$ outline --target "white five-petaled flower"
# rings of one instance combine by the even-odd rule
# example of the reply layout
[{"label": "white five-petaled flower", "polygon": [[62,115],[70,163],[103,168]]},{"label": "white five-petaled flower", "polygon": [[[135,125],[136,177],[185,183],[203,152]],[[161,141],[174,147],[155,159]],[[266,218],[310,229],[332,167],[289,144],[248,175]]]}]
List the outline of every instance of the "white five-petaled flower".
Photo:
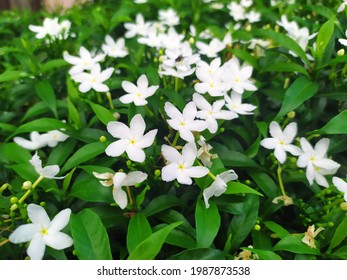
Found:
[{"label": "white five-petaled flower", "polygon": [[287,125],[283,131],[278,123],[273,120],[270,124],[269,129],[270,135],[273,137],[264,139],[259,143],[267,149],[274,150],[274,154],[277,160],[282,164],[285,162],[287,157],[286,152],[288,152],[293,155],[298,156],[302,153],[301,149],[290,143],[292,143],[297,133],[297,124],[294,122]]},{"label": "white five-petaled flower", "polygon": [[193,101],[198,109],[200,109],[201,110],[197,112],[196,117],[205,120],[207,125],[207,129],[212,133],[216,133],[218,128],[218,126],[217,119],[226,120],[231,120],[235,118],[237,118],[237,114],[231,111],[227,110],[221,110],[225,103],[225,100],[219,100],[215,101],[212,105],[201,95],[197,93],[193,93]]},{"label": "white five-petaled flower", "polygon": [[105,44],[102,45],[102,49],[104,52],[106,54],[111,57],[117,58],[120,57],[120,58],[124,57],[128,55],[128,51],[125,45],[125,40],[124,38],[120,38],[116,41],[114,41],[112,37],[108,35],[105,38]]},{"label": "white five-petaled flower", "polygon": [[137,14],[136,17],[136,22],[134,23],[125,23],[124,26],[127,31],[125,34],[125,37],[128,38],[132,38],[138,35],[146,36],[148,32],[150,25],[150,23],[145,22],[142,14]]},{"label": "white five-petaled flower", "polygon": [[194,142],[194,136],[192,131],[196,131],[200,132],[206,129],[207,126],[205,121],[199,120],[195,120],[197,113],[197,109],[195,103],[192,101],[187,104],[184,109],[182,113],[172,104],[170,102],[166,102],[164,108],[165,111],[170,118],[167,122],[175,130],[179,131],[180,137],[184,140],[188,142]]},{"label": "white five-petaled flower", "polygon": [[93,174],[96,178],[101,179],[100,183],[104,186],[113,186],[113,192],[112,190],[114,200],[118,204],[121,209],[123,209],[127,206],[128,202],[127,194],[122,188],[123,186],[127,187],[134,186],[134,185],[142,182],[147,179],[147,174],[140,171],[135,171],[127,174],[123,172],[118,172],[114,174],[110,173],[101,173],[93,172]]},{"label": "white five-petaled flower", "polygon": [[252,111],[258,108],[252,104],[242,103],[242,94],[236,93],[237,92],[232,92],[230,96],[230,97],[226,94],[225,93],[224,98],[226,102],[225,106],[231,111],[239,115],[249,115],[254,113]]},{"label": "white five-petaled flower", "polygon": [[85,73],[85,72],[71,76],[77,82],[81,83],[79,86],[79,90],[84,93],[89,91],[89,90],[93,89],[98,92],[107,92],[109,91],[109,87],[103,83],[110,78],[114,70],[115,69],[111,67],[106,69],[102,71],[101,70],[100,64],[97,64],[92,68],[90,73]]},{"label": "white five-petaled flower", "polygon": [[333,177],[332,180],[332,181],[334,185],[339,191],[344,193],[344,199],[347,203],[347,182],[342,179],[337,177]]},{"label": "white five-petaled flower", "polygon": [[41,39],[47,36],[54,40],[57,39],[61,40],[62,39],[66,39],[68,36],[69,31],[71,24],[70,20],[65,20],[60,23],[58,22],[58,18],[52,18],[54,19],[46,18],[45,18],[43,22],[43,26],[29,25],[29,29],[34,32],[37,33],[35,36],[37,39]]},{"label": "white five-petaled flower", "polygon": [[130,160],[137,162],[144,162],[145,158],[145,152],[141,149],[151,146],[157,133],[157,129],[153,129],[145,134],[144,133],[146,126],[145,122],[143,118],[139,113],[132,118],[130,122],[130,127],[121,122],[115,121],[109,122],[107,126],[108,132],[114,137],[120,139],[112,143],[107,147],[105,151],[108,156],[115,157],[119,156],[125,152],[126,152]]},{"label": "white five-petaled flower", "polygon": [[172,181],[176,179],[179,183],[183,184],[192,185],[192,178],[200,178],[208,174],[209,170],[208,168],[200,166],[193,166],[195,160],[197,155],[197,148],[195,143],[188,143],[184,146],[181,154],[174,148],[170,146],[166,145],[162,145],[162,153],[168,164],[162,169],[162,179],[167,182]]},{"label": "white five-petaled flower", "polygon": [[171,8],[170,8],[166,10],[160,10],[159,13],[159,20],[164,24],[170,26],[174,26],[179,24],[180,22],[180,20],[175,10]]},{"label": "white five-petaled flower", "polygon": [[210,58],[218,57],[217,56],[217,54],[225,48],[225,44],[223,42],[216,38],[214,38],[208,44],[200,41],[196,42],[196,45],[199,50],[199,52],[201,55],[205,55]]},{"label": "white five-petaled flower", "polygon": [[69,74],[73,76],[74,75],[82,73],[85,70],[92,70],[95,66],[99,62],[105,57],[105,54],[100,54],[93,56],[92,53],[82,46],[81,46],[79,50],[79,56],[73,56],[69,54],[66,50],[63,54],[64,60],[73,65],[75,65],[69,70]]},{"label": "white five-petaled flower", "polygon": [[51,179],[62,179],[66,177],[67,176],[58,177],[54,177],[59,173],[60,169],[58,165],[51,165],[44,167],[42,167],[42,162],[37,153],[37,151],[33,156],[31,160],[29,160],[30,164],[34,167],[35,170],[41,177]]},{"label": "white five-petaled flower", "polygon": [[319,186],[320,185],[328,188],[329,185],[327,181],[324,176],[325,175],[335,174],[340,165],[336,162],[332,160],[327,158],[327,152],[330,141],[328,138],[323,138],[317,142],[314,148],[311,145],[305,138],[301,138],[300,142],[303,153],[299,157],[297,162],[297,166],[301,168],[306,168],[306,176],[311,186],[315,180]]},{"label": "white five-petaled flower", "polygon": [[147,104],[148,103],[146,99],[147,98],[153,95],[155,92],[159,87],[158,85],[148,87],[148,80],[145,74],[142,74],[137,81],[137,86],[132,83],[128,81],[123,81],[122,83],[122,87],[128,94],[124,95],[119,99],[121,102],[126,104],[133,103],[137,106],[142,106]]},{"label": "white five-petaled flower", "polygon": [[223,194],[227,189],[227,183],[233,180],[234,180],[238,179],[238,175],[233,171],[235,170],[228,170],[216,176],[215,181],[208,188],[204,189],[203,194],[204,199],[206,207],[207,208],[211,207],[210,206],[208,202],[208,201],[212,196],[216,196],[217,197]]},{"label": "white five-petaled flower", "polygon": [[43,207],[35,204],[29,204],[27,208],[28,216],[32,223],[19,226],[9,237],[10,242],[18,244],[30,241],[30,245],[27,249],[28,256],[33,260],[41,260],[44,255],[46,245],[60,251],[73,245],[73,241],[71,237],[61,231],[68,223],[70,218],[71,210],[68,208],[61,211],[56,215],[52,221],[51,221]]}]

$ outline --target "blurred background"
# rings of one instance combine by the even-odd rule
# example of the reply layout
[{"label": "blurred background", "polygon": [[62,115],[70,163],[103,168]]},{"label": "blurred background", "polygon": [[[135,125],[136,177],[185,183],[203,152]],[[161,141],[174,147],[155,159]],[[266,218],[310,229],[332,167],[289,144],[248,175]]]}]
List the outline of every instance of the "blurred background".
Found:
[{"label": "blurred background", "polygon": [[72,6],[76,3],[90,2],[93,0],[1,0],[0,3],[0,10],[11,9],[27,9],[38,10],[42,7],[44,7],[47,11],[52,12],[56,10],[63,10],[68,8]]}]

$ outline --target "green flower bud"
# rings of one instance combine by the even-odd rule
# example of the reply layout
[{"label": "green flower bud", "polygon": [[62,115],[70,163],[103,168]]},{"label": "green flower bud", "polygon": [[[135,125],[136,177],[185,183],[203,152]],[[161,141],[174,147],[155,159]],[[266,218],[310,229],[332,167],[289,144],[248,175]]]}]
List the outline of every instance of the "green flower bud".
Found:
[{"label": "green flower bud", "polygon": [[99,141],[102,143],[106,141],[106,137],[104,136],[100,136]]},{"label": "green flower bud", "polygon": [[340,207],[343,211],[347,211],[347,202],[342,202],[340,205]]},{"label": "green flower bud", "polygon": [[32,187],[32,183],[29,181],[25,181],[23,184],[22,188],[26,190],[30,189]]},{"label": "green flower bud", "polygon": [[293,119],[295,117],[296,113],[294,111],[290,111],[292,112],[287,113],[287,117],[290,119]]},{"label": "green flower bud", "polygon": [[254,226],[254,230],[256,231],[260,231],[261,230],[261,226],[257,224],[257,225]]},{"label": "green flower bud", "polygon": [[192,46],[195,42],[195,41],[193,37],[192,36],[189,40],[189,42]]},{"label": "green flower bud", "polygon": [[154,174],[157,178],[158,177],[161,175],[161,171],[157,169],[158,170],[155,170]]},{"label": "green flower bud", "polygon": [[40,206],[44,207],[46,204],[43,200],[41,203],[40,201]]},{"label": "green flower bud", "polygon": [[10,201],[12,205],[13,204],[14,204],[18,202],[18,198],[16,197],[11,197]]},{"label": "green flower bud", "polygon": [[131,160],[127,160],[126,163],[126,164],[129,168],[132,164]]},{"label": "green flower bud", "polygon": [[334,223],[332,222],[328,222],[328,226],[331,227],[335,226],[334,225]]},{"label": "green flower bud", "polygon": [[343,49],[341,49],[337,51],[337,56],[343,56],[345,54],[345,50]]},{"label": "green flower bud", "polygon": [[13,204],[10,209],[12,212],[16,210],[18,208],[17,204]]}]

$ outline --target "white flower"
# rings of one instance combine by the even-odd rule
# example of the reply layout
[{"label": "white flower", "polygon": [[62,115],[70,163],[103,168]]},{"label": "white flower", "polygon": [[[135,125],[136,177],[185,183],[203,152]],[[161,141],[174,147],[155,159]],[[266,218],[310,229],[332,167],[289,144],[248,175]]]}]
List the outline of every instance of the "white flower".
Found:
[{"label": "white flower", "polygon": [[180,137],[184,140],[188,142],[194,142],[194,136],[192,131],[196,131],[200,132],[204,130],[207,126],[205,122],[200,120],[195,120],[196,114],[197,114],[197,110],[196,106],[193,102],[189,102],[184,108],[182,113],[172,104],[170,102],[166,102],[164,108],[165,111],[170,118],[167,122],[175,130],[179,131]]},{"label": "white flower", "polygon": [[93,56],[87,49],[82,46],[79,50],[79,56],[73,56],[69,54],[65,51],[63,54],[64,60],[73,65],[74,65],[69,71],[69,75],[74,75],[82,73],[85,70],[92,70],[95,66],[99,62],[105,57],[105,54],[100,54]]},{"label": "white flower", "polygon": [[337,177],[333,177],[332,180],[332,181],[334,185],[339,191],[344,193],[344,199],[347,203],[347,182],[343,180],[342,179]]},{"label": "white flower", "polygon": [[[342,45],[347,46],[347,39],[340,38],[340,39],[337,40],[342,44]],[[347,37],[347,29],[345,32],[345,36]]]},{"label": "white flower", "polygon": [[106,54],[111,57],[117,58],[120,57],[120,58],[124,57],[128,55],[128,51],[125,45],[125,41],[124,38],[120,38],[115,42],[111,36],[107,35],[105,38],[105,41],[106,43],[102,45],[102,49],[104,52]]},{"label": "white flower", "polygon": [[132,38],[138,35],[146,36],[147,33],[150,26],[150,23],[146,23],[142,14],[137,14],[136,17],[136,22],[134,23],[125,23],[124,26],[127,31],[125,34],[125,37],[128,38]]},{"label": "white flower", "polygon": [[134,0],[134,3],[137,4],[142,4],[147,3],[147,0]]},{"label": "white flower", "polygon": [[13,140],[16,143],[20,146],[26,149],[31,150],[36,150],[44,147],[47,145],[46,138],[47,137],[42,137],[39,132],[38,132],[35,131],[30,133],[30,140],[20,137],[14,137]]},{"label": "white flower", "polygon": [[47,36],[54,40],[57,39],[62,40],[60,39],[65,39],[68,37],[68,33],[71,25],[71,23],[69,20],[65,20],[59,24],[58,19],[58,18],[51,19],[49,18],[45,18],[43,22],[43,26],[29,25],[29,29],[34,32],[37,33],[35,36],[37,39],[41,39]]},{"label": "white flower", "polygon": [[247,20],[251,23],[259,22],[261,19],[261,15],[260,13],[253,10],[250,10],[252,11],[248,12],[245,16]]},{"label": "white flower", "polygon": [[205,120],[207,124],[207,129],[212,133],[216,133],[218,128],[218,126],[217,119],[226,120],[230,120],[238,117],[238,115],[234,112],[232,112],[228,110],[221,110],[225,103],[225,100],[219,100],[215,101],[212,105],[209,103],[207,101],[202,95],[195,93],[193,95],[193,101],[198,109],[200,109],[201,110],[197,112],[196,117]]},{"label": "white flower", "polygon": [[246,8],[251,7],[249,6],[253,5],[253,0],[241,0],[240,3],[240,5]]},{"label": "white flower", "polygon": [[230,89],[240,94],[242,94],[245,90],[249,91],[253,91],[258,90],[254,84],[250,79],[252,75],[253,69],[249,64],[245,63],[241,66],[239,60],[235,57],[232,58],[223,65],[223,75],[222,80],[226,83],[228,91]]},{"label": "white flower", "polygon": [[164,24],[170,26],[174,26],[179,24],[180,22],[180,20],[175,10],[171,8],[168,8],[170,9],[163,11],[165,10],[160,10],[159,13],[159,20]]},{"label": "white flower", "polygon": [[239,94],[235,92],[232,92],[230,97],[226,94],[225,93],[224,98],[226,102],[226,107],[231,111],[237,114],[242,115],[249,115],[254,113],[252,111],[256,109],[256,106],[250,104],[242,103],[242,94]]},{"label": "white flower", "polygon": [[204,188],[203,195],[206,207],[207,208],[211,207],[210,206],[208,202],[208,201],[212,196],[216,196],[217,197],[224,193],[227,189],[227,183],[238,178],[237,174],[232,170],[228,170],[216,176],[215,180],[211,185],[211,186],[205,189]]},{"label": "white flower", "polygon": [[189,143],[184,146],[181,154],[174,148],[170,146],[166,145],[162,145],[162,153],[168,164],[162,169],[162,179],[167,182],[172,181],[176,179],[179,183],[183,184],[192,185],[192,178],[200,178],[208,174],[209,171],[208,168],[199,166],[193,166],[195,160],[197,155],[197,149],[195,143]]},{"label": "white flower", "polygon": [[148,87],[148,80],[145,74],[142,74],[137,81],[137,86],[132,83],[128,81],[123,81],[122,83],[122,87],[128,94],[124,95],[119,99],[122,103],[126,104],[133,103],[137,106],[142,106],[147,104],[148,103],[146,99],[147,98],[153,95],[155,92],[159,87],[158,85]]},{"label": "white flower", "polygon": [[200,147],[198,151],[197,152],[197,158],[201,161],[203,165],[207,167],[211,167],[212,165],[211,159],[218,158],[218,155],[216,154],[212,154],[209,152],[212,148],[212,146],[207,143],[206,142],[204,137],[202,136],[200,136],[200,138],[197,143],[198,143]]},{"label": "white flower", "polygon": [[107,128],[108,132],[114,137],[120,139],[112,143],[107,147],[105,151],[108,156],[115,157],[119,156],[125,152],[126,152],[130,160],[138,162],[145,162],[145,152],[141,149],[151,146],[157,133],[157,129],[154,129],[148,132],[144,135],[144,133],[146,126],[145,122],[141,115],[138,114],[134,116],[130,122],[130,127],[129,127],[122,123],[117,121],[113,121],[108,123]]},{"label": "white flower", "polygon": [[60,169],[58,165],[51,165],[44,167],[42,167],[42,162],[39,157],[37,153],[37,151],[33,156],[31,160],[29,160],[30,164],[34,167],[35,170],[41,177],[51,179],[62,179],[66,177],[67,176],[59,177],[54,177],[59,173]]},{"label": "white flower", "polygon": [[289,152],[293,155],[298,156],[302,153],[301,149],[292,144],[293,141],[297,133],[297,124],[293,122],[287,125],[283,132],[278,122],[272,121],[269,127],[269,131],[272,138],[264,138],[259,144],[268,149],[274,150],[274,154],[278,161],[282,164],[286,161],[287,155],[286,157],[286,152]]},{"label": "white flower", "polygon": [[103,83],[110,78],[114,70],[115,69],[111,67],[106,69],[102,71],[101,70],[100,64],[97,64],[92,68],[90,73],[83,73],[77,74],[71,77],[75,80],[75,81],[81,83],[79,86],[79,91],[83,92],[83,93],[87,92],[92,89],[93,89],[98,92],[106,92],[110,91],[108,86]]},{"label": "white flower", "polygon": [[339,6],[337,10],[338,14],[339,13],[345,10],[345,8],[347,5],[347,0],[343,0],[343,1]]},{"label": "white flower", "polygon": [[315,180],[320,186],[328,187],[329,185],[327,181],[324,176],[325,175],[335,174],[340,165],[334,161],[327,158],[327,152],[330,141],[328,138],[323,138],[317,142],[314,149],[310,144],[305,138],[301,138],[300,141],[303,154],[298,157],[297,166],[301,168],[306,168],[306,176],[311,186]]},{"label": "white flower", "polygon": [[46,245],[60,251],[73,245],[73,241],[71,237],[61,231],[69,222],[71,211],[69,208],[63,210],[58,213],[52,221],[49,218],[43,207],[33,204],[29,204],[27,208],[28,216],[32,223],[19,226],[9,237],[10,242],[18,244],[30,241],[30,245],[27,249],[28,256],[33,260],[41,260],[44,255]]},{"label": "white flower", "polygon": [[118,172],[114,174],[110,173],[99,173],[93,172],[94,176],[99,179],[101,179],[104,181],[100,181],[101,184],[108,187],[113,185],[113,197],[115,201],[122,210],[127,206],[128,202],[127,193],[121,188],[124,186],[129,187],[142,182],[147,179],[147,174],[139,171],[135,171],[127,174],[123,172]]},{"label": "white flower", "polygon": [[196,43],[197,48],[199,49],[199,53],[202,55],[206,55],[207,57],[212,58],[217,57],[217,54],[225,48],[225,44],[218,39],[216,38],[215,38],[211,40],[209,44],[204,43],[199,41],[197,42]]},{"label": "white flower", "polygon": [[245,12],[246,12],[244,7],[232,1],[227,7],[229,10],[230,15],[236,22],[242,20],[246,19],[246,17]]},{"label": "white flower", "polygon": [[302,238],[302,242],[309,246],[310,247],[314,249],[316,248],[316,246],[314,242],[315,237],[322,231],[325,229],[323,227],[319,227],[316,231],[315,229],[315,225],[311,225],[313,226],[308,226],[308,228],[306,232],[305,233],[304,237]]}]

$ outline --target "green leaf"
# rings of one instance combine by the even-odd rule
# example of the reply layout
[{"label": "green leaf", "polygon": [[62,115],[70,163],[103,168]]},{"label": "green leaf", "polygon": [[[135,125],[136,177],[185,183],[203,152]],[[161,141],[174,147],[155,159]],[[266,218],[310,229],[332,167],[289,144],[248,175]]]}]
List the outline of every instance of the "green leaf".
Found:
[{"label": "green leaf", "polygon": [[286,72],[295,73],[295,72],[303,74],[308,77],[309,77],[309,75],[306,69],[302,66],[298,64],[291,62],[276,62],[266,67],[261,68],[261,72]]},{"label": "green leaf", "polygon": [[283,102],[279,112],[275,118],[277,120],[282,117],[289,112],[294,110],[297,108],[307,100],[314,96],[318,90],[319,86],[315,83],[310,81],[304,77],[300,77],[286,90]]},{"label": "green leaf", "polygon": [[310,134],[347,134],[347,124],[346,126],[347,120],[347,110],[344,110],[337,115],[332,118],[328,123],[321,128],[317,130],[315,130],[309,133]]},{"label": "green leaf", "polygon": [[346,231],[347,225],[347,216],[344,217],[344,218],[337,228],[332,239],[328,249],[327,251],[330,251],[337,246],[344,240],[346,239],[347,235],[347,229]]},{"label": "green leaf", "polygon": [[332,256],[345,260],[347,260],[347,245],[345,246],[343,246],[339,248],[331,254]]},{"label": "green leaf", "polygon": [[63,122],[56,119],[48,118],[41,118],[24,124],[18,127],[7,139],[8,140],[18,134],[23,133],[35,131],[42,132],[46,132],[52,130],[58,130],[62,128],[65,129],[69,129],[69,125]]},{"label": "green leaf", "polygon": [[282,258],[277,254],[271,251],[267,250],[257,249],[246,247],[241,247],[241,249],[249,251],[258,255],[260,260],[282,260]]},{"label": "green leaf", "polygon": [[77,168],[73,168],[64,179],[63,182],[63,191],[66,192],[69,186],[73,175],[76,169]]},{"label": "green leaf", "polygon": [[75,167],[82,163],[94,158],[100,154],[104,152],[108,144],[107,142],[103,142],[103,143],[99,142],[95,142],[95,143],[86,144],[75,152],[75,154],[68,159],[62,170],[63,173],[70,169]]},{"label": "green leaf", "polygon": [[292,234],[290,235],[285,237],[278,242],[273,248],[274,251],[288,251],[294,253],[303,254],[307,254],[320,255],[320,251],[316,248],[316,249],[310,247],[302,242],[302,238],[304,237],[304,234]]},{"label": "green leaf", "polygon": [[281,239],[285,238],[285,237],[290,235],[290,233],[288,231],[278,224],[272,221],[264,221],[265,226],[273,232]]},{"label": "green leaf", "polygon": [[232,235],[231,244],[231,249],[233,250],[239,247],[240,244],[246,239],[257,220],[258,216],[259,200],[258,196],[254,195],[248,195],[247,198],[243,204],[243,213],[239,215],[235,215],[232,219],[230,226],[230,230]]},{"label": "green leaf", "polygon": [[71,215],[70,224],[72,236],[74,241],[74,245],[78,258],[82,260],[112,260],[112,257],[109,240],[106,230],[97,214],[88,208],[79,213]]},{"label": "green leaf", "polygon": [[157,213],[176,206],[184,206],[183,202],[175,196],[170,194],[166,194],[153,198],[153,199],[150,203],[142,212],[146,217],[152,216],[153,215]]},{"label": "green leaf", "polygon": [[32,157],[31,153],[27,150],[23,148],[15,143],[5,143],[1,145],[4,145],[4,155],[5,159],[9,162],[24,163],[29,163],[29,161]]},{"label": "green leaf", "polygon": [[261,29],[259,29],[254,31],[254,35],[259,35],[267,39],[270,39],[277,43],[278,45],[286,48],[294,53],[299,57],[308,65],[310,64],[310,63],[304,50],[300,47],[296,41],[286,35],[283,34],[270,29],[265,30]]},{"label": "green leaf", "polygon": [[195,215],[196,231],[197,247],[203,248],[207,248],[211,246],[219,230],[221,222],[221,219],[219,214],[218,209],[215,204],[211,200],[210,204],[210,208],[206,208],[205,203],[199,198],[196,204]]},{"label": "green leaf", "polygon": [[189,249],[172,256],[168,259],[173,260],[224,260],[231,256],[230,255],[220,250],[208,248],[201,248],[197,249]]},{"label": "green leaf", "polygon": [[130,254],[128,258],[128,260],[151,260],[155,258],[156,256],[160,251],[169,233],[175,228],[181,224],[181,222],[177,222],[172,224],[171,224],[160,230],[152,234],[146,239],[137,246]]},{"label": "green leaf", "polygon": [[71,98],[67,98],[68,117],[68,120],[71,125],[77,130],[79,130],[82,126],[80,115],[77,109],[73,103],[70,99]]},{"label": "green leaf", "polygon": [[325,6],[319,5],[305,5],[304,8],[305,9],[309,10],[329,19],[335,16],[335,12],[332,11],[332,10]]},{"label": "green leaf", "polygon": [[335,16],[333,16],[326,22],[322,25],[319,31],[317,36],[316,43],[315,55],[318,60],[321,60],[324,54],[326,48],[333,34],[334,30],[334,26]]},{"label": "green leaf", "polygon": [[41,65],[41,69],[43,72],[47,72],[56,68],[61,68],[70,64],[63,59],[55,59],[48,61],[48,62]]},{"label": "green leaf", "polygon": [[54,114],[54,115],[57,119],[57,113],[56,98],[54,90],[51,84],[48,80],[43,80],[45,81],[37,81],[35,84],[35,90],[37,94],[47,107],[51,109]]},{"label": "green leaf", "polygon": [[152,230],[150,225],[148,221],[144,215],[140,213],[137,213],[136,215],[132,217],[129,223],[127,234],[127,244],[128,252],[131,254],[134,249],[142,242],[148,238],[152,233]]},{"label": "green leaf", "polygon": [[[196,247],[196,241],[192,236],[181,230],[177,229],[173,229],[169,234],[166,239],[166,243],[171,245],[176,246],[187,249],[194,248]],[[160,224],[153,229],[154,231],[158,231],[166,226],[166,224]]]},{"label": "green leaf", "polygon": [[252,178],[260,189],[269,197],[272,198],[276,197],[279,188],[272,178],[264,172],[248,171],[248,173]]},{"label": "green leaf", "polygon": [[239,182],[229,182],[227,185],[227,190],[223,193],[226,194],[242,194],[246,193],[255,194],[260,196],[264,196],[262,194],[246,185]]},{"label": "green leaf", "polygon": [[22,78],[27,76],[28,75],[24,72],[18,71],[8,70],[1,74],[0,75],[0,83],[5,82],[17,80],[20,80]]},{"label": "green leaf", "polygon": [[88,101],[89,104],[99,120],[104,124],[106,125],[111,121],[115,121],[115,117],[113,115],[109,110],[102,106],[98,104]]},{"label": "green leaf", "polygon": [[73,184],[71,190],[71,195],[79,198],[85,201],[92,202],[101,202],[110,203],[114,202],[112,195],[112,188],[108,188],[104,186],[102,186],[98,180],[94,178],[90,177],[90,178],[86,180],[82,180],[78,182]]}]

